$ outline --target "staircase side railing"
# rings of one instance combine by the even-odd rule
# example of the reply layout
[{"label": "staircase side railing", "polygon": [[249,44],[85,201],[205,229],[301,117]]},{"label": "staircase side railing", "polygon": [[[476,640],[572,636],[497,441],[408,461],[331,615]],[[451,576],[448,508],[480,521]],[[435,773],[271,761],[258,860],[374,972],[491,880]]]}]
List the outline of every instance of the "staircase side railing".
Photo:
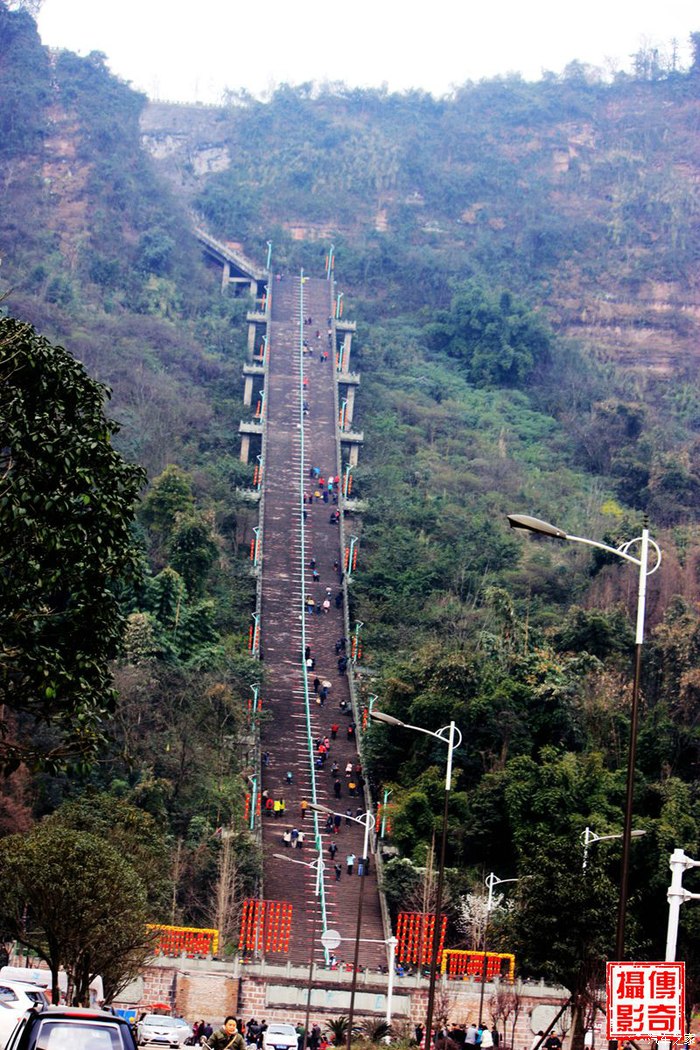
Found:
[{"label": "staircase side railing", "polygon": [[[341,512],[339,522],[340,562],[344,567],[344,553],[346,548],[344,510],[345,497],[342,482],[343,471],[342,456],[342,441],[340,421],[339,388],[338,372],[334,367],[334,407],[337,473],[341,479],[339,487],[339,505]],[[356,727],[355,739],[364,771],[366,767],[362,744],[362,713],[357,692],[353,662],[349,661],[347,670],[353,720]],[[387,963],[390,963],[389,956],[388,942],[392,935],[391,919],[385,895],[382,889],[383,877],[383,864],[375,833],[375,865],[384,938],[387,943]],[[349,596],[346,571],[344,571],[342,584],[343,601],[344,634],[347,639],[351,639]],[[337,344],[336,320],[334,307],[335,299],[335,283],[332,276],[329,281],[332,340],[334,352]],[[366,811],[374,813],[374,807],[368,780],[365,775],[363,791]]]}]

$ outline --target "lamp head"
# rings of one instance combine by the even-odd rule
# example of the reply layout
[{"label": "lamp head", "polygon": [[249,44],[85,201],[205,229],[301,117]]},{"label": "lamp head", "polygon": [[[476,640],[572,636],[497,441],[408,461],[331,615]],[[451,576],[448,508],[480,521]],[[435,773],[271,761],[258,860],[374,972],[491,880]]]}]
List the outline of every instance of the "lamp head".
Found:
[{"label": "lamp head", "polygon": [[388,725],[401,727],[405,724],[400,720],[390,715],[380,711],[375,711],[373,710],[369,712],[369,716],[372,720],[380,722]]},{"label": "lamp head", "polygon": [[568,536],[566,532],[551,524],[543,520],[528,515],[514,514],[509,514],[507,517],[510,525],[514,530],[518,530],[530,532],[556,538],[567,539]]}]

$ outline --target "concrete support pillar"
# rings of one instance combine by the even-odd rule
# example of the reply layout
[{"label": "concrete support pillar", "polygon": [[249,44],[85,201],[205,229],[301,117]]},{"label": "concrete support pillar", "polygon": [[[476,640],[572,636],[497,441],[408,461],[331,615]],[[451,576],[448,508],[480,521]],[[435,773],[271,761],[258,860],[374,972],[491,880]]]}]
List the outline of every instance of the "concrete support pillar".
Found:
[{"label": "concrete support pillar", "polygon": [[359,457],[359,445],[354,443],[349,446],[348,461],[351,467],[353,466],[357,466]]},{"label": "concrete support pillar", "polygon": [[351,351],[352,333],[348,331],[344,335],[343,344],[342,359],[343,371],[350,372],[350,359]]},{"label": "concrete support pillar", "polygon": [[346,427],[351,428],[353,421],[355,394],[355,386],[348,385],[346,393]]},{"label": "concrete support pillar", "polygon": [[258,289],[257,280],[253,279],[250,284],[250,295],[254,300],[257,296],[257,291]]},{"label": "concrete support pillar", "polygon": [[226,291],[228,287],[230,280],[230,264],[227,260],[223,262],[222,277],[222,292]]},{"label": "concrete support pillar", "polygon": [[250,440],[250,435],[246,434],[241,434],[241,440],[240,461],[245,464],[248,464],[249,460]]},{"label": "concrete support pillar", "polygon": [[255,350],[256,332],[256,323],[248,321],[248,326],[248,344],[247,342],[249,352],[253,354]]},{"label": "concrete support pillar", "polygon": [[246,407],[250,406],[252,402],[253,382],[253,376],[245,376],[243,402]]}]

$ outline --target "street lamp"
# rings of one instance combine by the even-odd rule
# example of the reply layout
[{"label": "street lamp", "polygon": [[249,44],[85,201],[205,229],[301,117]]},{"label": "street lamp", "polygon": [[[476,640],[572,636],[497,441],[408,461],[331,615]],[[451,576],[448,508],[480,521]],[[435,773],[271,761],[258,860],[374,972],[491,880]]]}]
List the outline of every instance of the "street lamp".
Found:
[{"label": "street lamp", "polygon": [[[381,822],[380,839],[384,840],[386,834],[387,818],[387,812],[388,800],[392,792],[390,789],[384,789],[382,808]],[[370,712],[371,714],[371,707]]]},{"label": "street lamp", "polygon": [[432,1028],[437,970],[437,963],[445,862],[449,802],[451,787],[453,755],[454,750],[462,744],[462,734],[453,721],[436,731],[431,731],[424,728],[406,723],[388,714],[372,710],[370,717],[374,720],[388,725],[412,730],[437,739],[446,744],[448,748],[444,794],[444,808],[437,890],[436,894],[429,989],[426,1018],[426,1047],[430,1047],[432,1042]]},{"label": "street lamp", "polygon": [[[630,739],[629,743],[622,853],[615,948],[615,959],[621,962],[624,958],[625,929],[632,822],[634,779],[635,768],[642,652],[646,601],[646,578],[660,567],[662,556],[660,548],[650,537],[645,518],[641,535],[615,548],[607,544],[570,534],[547,522],[527,515],[511,514],[507,518],[512,528],[578,543],[606,551],[639,567],[639,574],[636,627],[634,672],[631,707]],[[648,568],[649,549],[651,545],[656,556],[656,561],[652,568]],[[640,554],[637,558],[629,553],[629,548],[640,543]]]},{"label": "street lamp", "polygon": [[483,955],[479,1007],[478,1023],[477,1027],[480,1028],[482,1023],[483,1009],[483,1004],[487,970],[487,935],[489,918],[493,905],[493,891],[495,886],[505,883],[516,882],[520,880],[516,878],[502,879],[491,872],[484,881],[488,889],[488,894],[484,926],[483,945]]},{"label": "street lamp", "polygon": [[251,831],[254,830],[257,799],[257,774],[254,774],[247,777],[252,785],[251,803],[249,825]]},{"label": "street lamp", "polygon": [[[365,883],[369,858],[369,832],[374,829],[376,822],[372,813],[366,811],[362,816],[354,817],[345,814],[346,818],[363,826],[364,830],[363,852],[358,871],[361,880],[358,904],[353,970],[349,1011],[348,1018],[347,1050],[351,1050],[358,966],[359,962],[359,951],[363,905]],[[344,816],[324,806],[311,802],[308,807],[314,811],[332,815]]]},{"label": "street lamp", "polygon": [[[395,971],[395,958],[398,939],[393,935],[386,939],[361,938],[361,943],[374,943],[384,944],[388,950],[388,974],[385,1019],[387,1025],[391,1025],[392,1017],[392,1002]],[[347,938],[341,938],[335,931],[325,930],[321,940],[328,949],[336,947],[345,940],[351,940]],[[325,937],[330,937],[326,942]]]},{"label": "street lamp", "polygon": [[356,566],[357,550],[357,545],[359,541],[359,537],[353,535],[350,537],[350,541],[348,555],[348,560],[347,577],[349,582],[352,578],[352,575]]},{"label": "street lamp", "polygon": [[[599,835],[594,832],[587,826],[580,836],[583,847],[583,859],[582,870],[585,871],[587,867],[588,851],[589,845],[600,841],[606,841],[623,838],[623,833],[615,833],[603,835]],[[644,835],[646,830],[631,830],[630,838],[638,838]]]},{"label": "street lamp", "polygon": [[356,621],[355,626],[354,637],[351,646],[351,662],[356,665],[359,661],[360,643],[360,633],[364,625],[363,621]]},{"label": "street lamp", "polygon": [[318,905],[321,898],[321,887],[325,866],[320,849],[318,859],[311,861],[299,861],[284,854],[274,853],[275,858],[307,867],[316,872],[316,882],[315,893],[317,905],[315,910],[310,944],[309,961],[309,969],[307,985],[307,993],[306,1010],[302,1050],[306,1050],[307,1046],[312,988],[314,959],[314,948],[316,925],[319,910]]}]

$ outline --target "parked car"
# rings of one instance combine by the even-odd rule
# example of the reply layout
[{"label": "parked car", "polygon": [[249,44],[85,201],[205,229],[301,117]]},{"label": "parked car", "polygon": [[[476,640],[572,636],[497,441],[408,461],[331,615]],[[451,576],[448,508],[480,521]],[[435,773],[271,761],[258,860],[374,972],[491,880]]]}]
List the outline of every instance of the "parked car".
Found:
[{"label": "parked car", "polygon": [[129,1023],[123,1018],[108,1012],[66,1007],[45,1006],[38,1003],[34,1008],[25,1012],[17,1024],[6,1045],[6,1050],[136,1050]]},{"label": "parked car", "polygon": [[296,1030],[292,1024],[279,1022],[270,1022],[267,1028],[263,1035],[263,1050],[296,1050],[298,1038]]},{"label": "parked car", "polygon": [[184,1046],[186,1042],[193,1034],[192,1029],[184,1019],[161,1014],[147,1014],[137,1022],[137,1041],[140,1046],[158,1046],[176,1048]]},{"label": "parked car", "polygon": [[4,1047],[17,1022],[27,1010],[36,1005],[48,1005],[48,1000],[43,989],[33,982],[24,982],[1,979],[0,984],[0,1047]]}]

